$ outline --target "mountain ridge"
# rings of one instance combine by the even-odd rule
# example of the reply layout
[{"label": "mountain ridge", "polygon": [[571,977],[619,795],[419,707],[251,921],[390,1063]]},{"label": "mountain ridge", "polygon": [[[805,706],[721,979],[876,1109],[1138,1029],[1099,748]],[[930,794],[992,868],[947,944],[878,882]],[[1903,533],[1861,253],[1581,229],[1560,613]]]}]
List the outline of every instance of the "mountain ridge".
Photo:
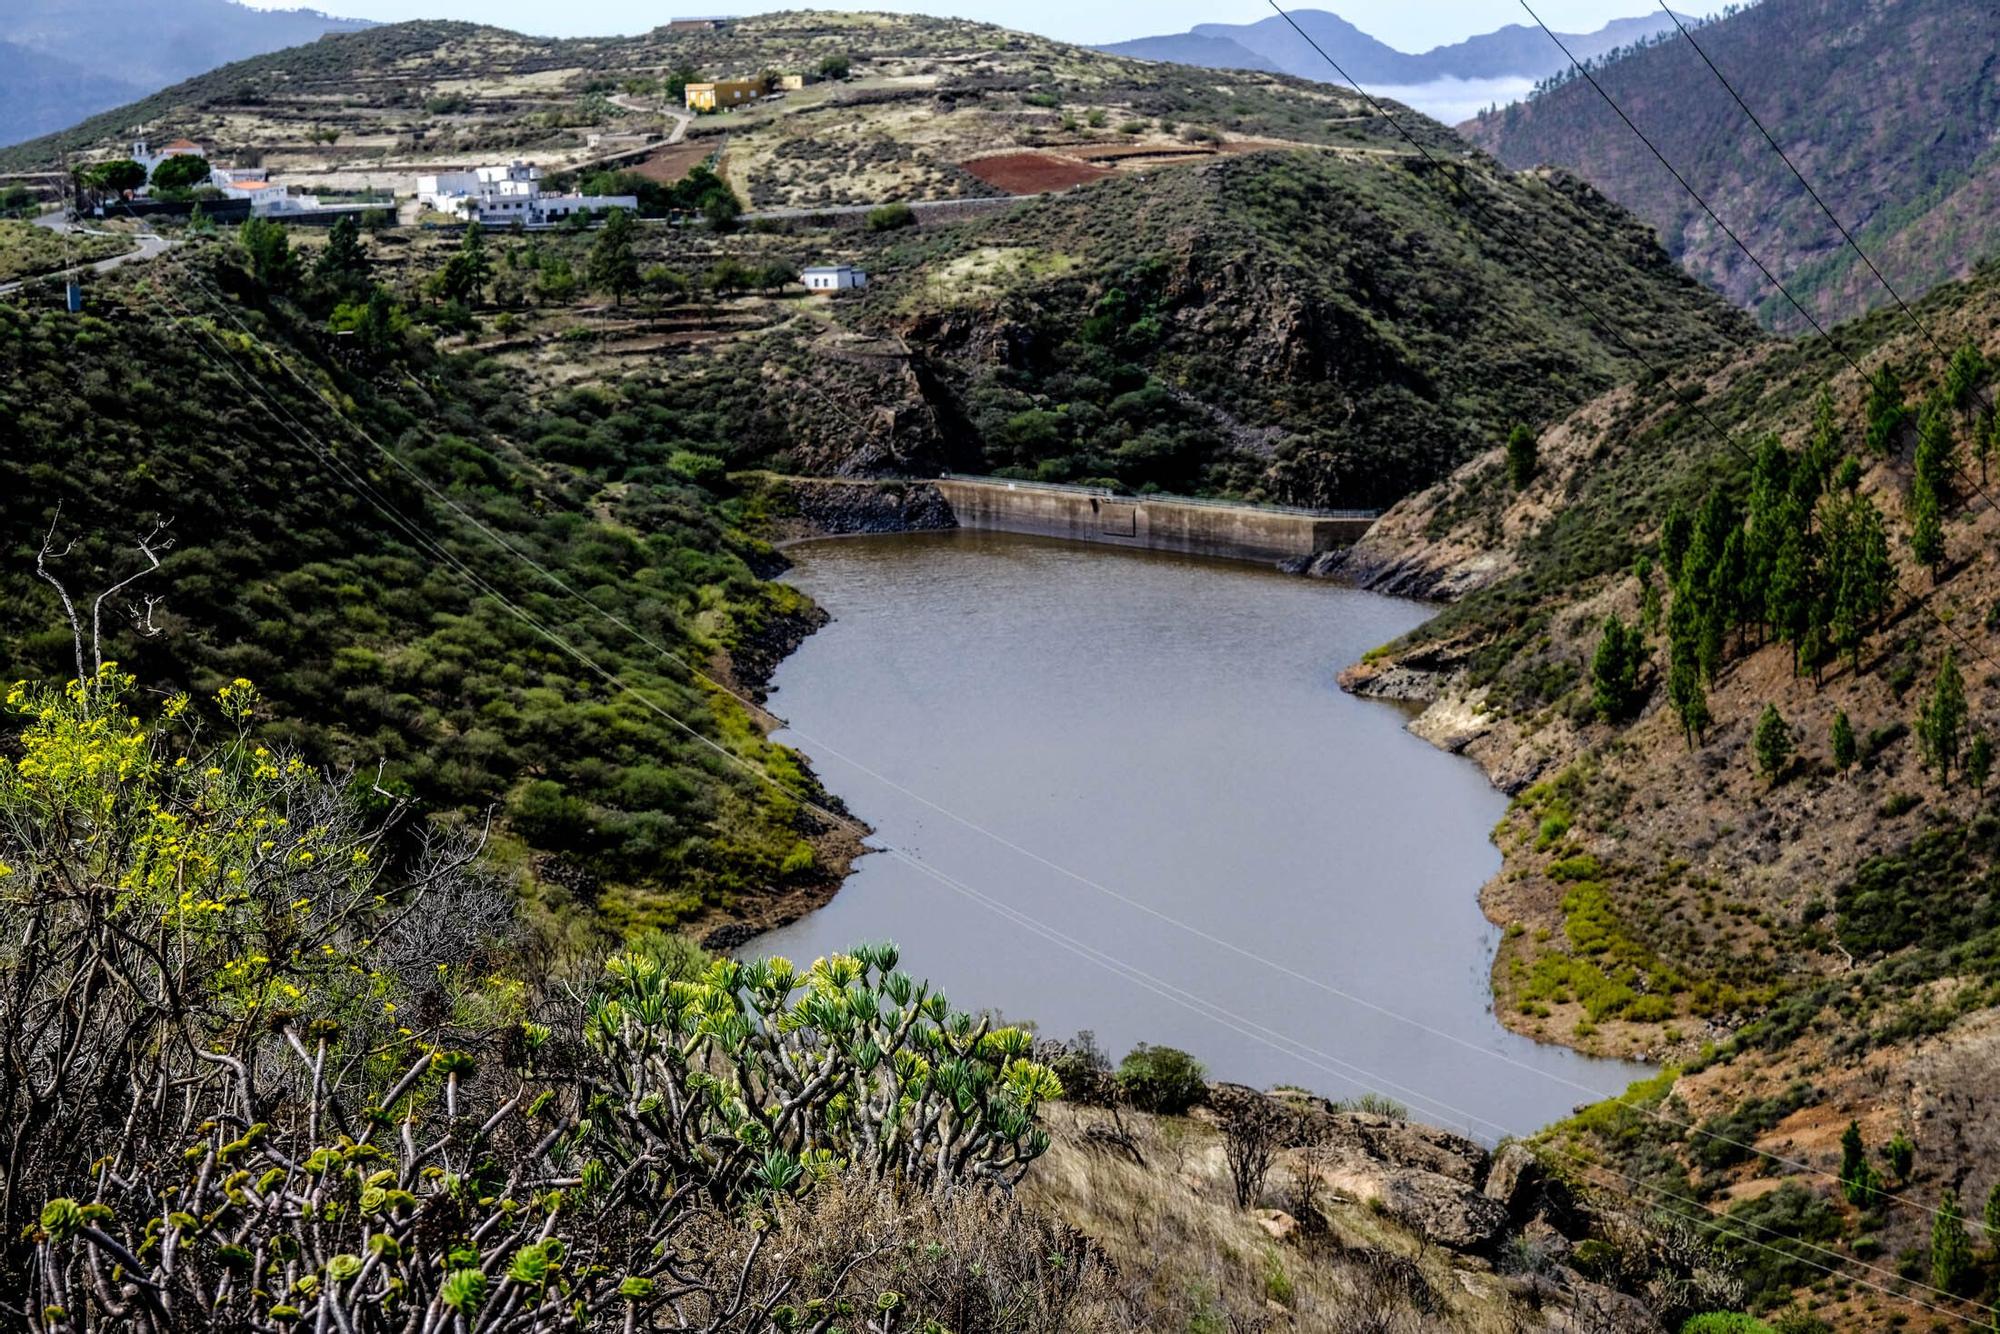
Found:
[{"label": "mountain ridge", "polygon": [[[1203,65],[1204,43],[1224,42],[1263,59],[1282,72],[1315,79],[1336,79],[1324,59],[1292,25],[1293,21],[1363,85],[1411,86],[1442,79],[1543,78],[1566,66],[1562,53],[1536,28],[1515,24],[1416,53],[1403,52],[1373,37],[1339,15],[1323,10],[1290,10],[1290,20],[1277,16],[1248,23],[1201,23],[1182,34],[1164,34],[1098,46],[1103,51]],[[1664,15],[1615,19],[1591,33],[1565,34],[1564,39],[1582,58],[1591,58],[1672,28]],[[1231,48],[1213,48],[1220,55]]]},{"label": "mountain ridge", "polygon": [[6,41],[29,55],[7,68],[25,70],[31,76],[0,82],[0,147],[62,129],[91,114],[124,103],[235,60],[305,43],[331,32],[352,32],[375,26],[371,21],[339,18],[310,9],[258,9],[229,0],[15,0],[7,19]]},{"label": "mountain ridge", "polygon": [[[1987,0],[1849,6],[1829,0],[1765,0],[1695,30],[1696,40],[1904,298],[1914,298],[1937,282],[1964,276],[2000,243],[1995,206],[2000,189],[2000,12]],[[1892,300],[1686,41],[1677,36],[1596,69],[1596,78],[1747,245],[1822,322],[1862,313]],[[1529,100],[1468,121],[1460,130],[1513,168],[1549,163],[1575,171],[1655,226],[1670,251],[1699,276],[1782,331],[1802,330],[1806,322],[1714,225],[1586,80],[1571,79]]]}]

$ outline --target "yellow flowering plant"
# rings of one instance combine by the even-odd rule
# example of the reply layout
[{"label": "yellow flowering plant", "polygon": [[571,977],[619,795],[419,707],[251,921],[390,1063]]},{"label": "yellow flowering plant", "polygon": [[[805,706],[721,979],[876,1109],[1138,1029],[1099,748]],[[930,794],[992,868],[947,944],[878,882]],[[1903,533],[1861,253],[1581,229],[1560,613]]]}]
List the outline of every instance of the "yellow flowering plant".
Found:
[{"label": "yellow flowering plant", "polygon": [[[6,1044],[18,1057],[15,1077],[0,1081],[0,1114],[39,1133],[0,1142],[0,1230],[17,1233],[30,1203],[16,1186],[59,1175],[61,1163],[105,1161],[185,1133],[204,1090],[240,1070],[256,1090],[275,1058],[298,1047],[323,1048],[339,1078],[358,1081],[403,1058],[403,1027],[430,1041],[465,1041],[456,1015],[480,1012],[461,994],[487,977],[471,963],[487,942],[512,930],[511,897],[476,869],[476,843],[398,827],[403,811],[372,816],[341,779],[259,744],[252,733],[259,699],[248,681],[229,682],[207,709],[177,694],[145,720],[130,676],[108,663],[91,678],[56,687],[16,683],[4,698],[12,744],[0,744],[0,931],[9,986]],[[203,715],[219,715],[223,726],[204,732]]]}]

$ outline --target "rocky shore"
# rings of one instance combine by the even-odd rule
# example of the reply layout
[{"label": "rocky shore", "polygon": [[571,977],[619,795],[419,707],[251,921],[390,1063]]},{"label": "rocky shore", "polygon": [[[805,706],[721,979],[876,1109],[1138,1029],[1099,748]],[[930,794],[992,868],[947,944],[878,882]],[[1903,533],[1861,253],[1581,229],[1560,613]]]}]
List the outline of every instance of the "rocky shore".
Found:
[{"label": "rocky shore", "polygon": [[920,481],[785,478],[772,483],[767,494],[771,505],[774,530],[780,543],[830,536],[948,530],[958,526],[949,503],[935,485]]}]

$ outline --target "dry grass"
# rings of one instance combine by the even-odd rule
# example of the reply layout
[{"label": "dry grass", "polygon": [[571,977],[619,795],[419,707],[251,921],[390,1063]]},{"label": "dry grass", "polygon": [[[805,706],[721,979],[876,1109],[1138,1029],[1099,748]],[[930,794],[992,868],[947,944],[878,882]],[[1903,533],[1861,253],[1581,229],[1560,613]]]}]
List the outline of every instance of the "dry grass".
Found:
[{"label": "dry grass", "polygon": [[1199,1330],[1458,1331],[1464,1334],[1506,1334],[1542,1327],[1542,1318],[1517,1302],[1509,1283],[1481,1262],[1462,1260],[1417,1238],[1359,1202],[1323,1196],[1324,1226],[1276,1237],[1259,1219],[1294,1202],[1295,1155],[1282,1157],[1254,1211],[1236,1209],[1219,1130],[1201,1118],[1158,1118],[1126,1111],[1120,1117],[1143,1161],[1084,1139],[1087,1127],[1108,1120],[1108,1112],[1064,1105],[1050,1113],[1055,1146],[1021,1186],[1023,1200],[1046,1207],[1097,1240],[1117,1266],[1120,1287],[1156,1321],[1146,1328]]}]

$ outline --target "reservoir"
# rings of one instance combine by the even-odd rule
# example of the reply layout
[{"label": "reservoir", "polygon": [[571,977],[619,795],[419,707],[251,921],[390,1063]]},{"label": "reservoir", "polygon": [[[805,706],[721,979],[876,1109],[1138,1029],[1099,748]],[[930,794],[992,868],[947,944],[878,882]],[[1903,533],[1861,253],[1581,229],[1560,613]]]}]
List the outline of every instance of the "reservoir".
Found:
[{"label": "reservoir", "polygon": [[1499,935],[1477,907],[1478,889],[1501,865],[1488,835],[1507,805],[1475,766],[1409,735],[1397,707],[1341,693],[1336,672],[1427,618],[1425,606],[1241,564],[965,531],[815,541],[793,547],[791,580],[834,617],[777,670],[769,703],[828,788],[877,835],[830,905],[745,949],[804,961],[866,941],[895,940],[905,969],[938,985],[960,1009],[990,1009],[1060,1038],[1088,1028],[1115,1060],[1139,1041],[1187,1049],[1216,1077],[1266,1087],[1287,1083],[1342,1099],[1372,1090],[1483,1141],[1531,1131],[1648,1073],[1641,1065],[1590,1059],[1508,1033],[1493,1018],[1487,977]]}]

